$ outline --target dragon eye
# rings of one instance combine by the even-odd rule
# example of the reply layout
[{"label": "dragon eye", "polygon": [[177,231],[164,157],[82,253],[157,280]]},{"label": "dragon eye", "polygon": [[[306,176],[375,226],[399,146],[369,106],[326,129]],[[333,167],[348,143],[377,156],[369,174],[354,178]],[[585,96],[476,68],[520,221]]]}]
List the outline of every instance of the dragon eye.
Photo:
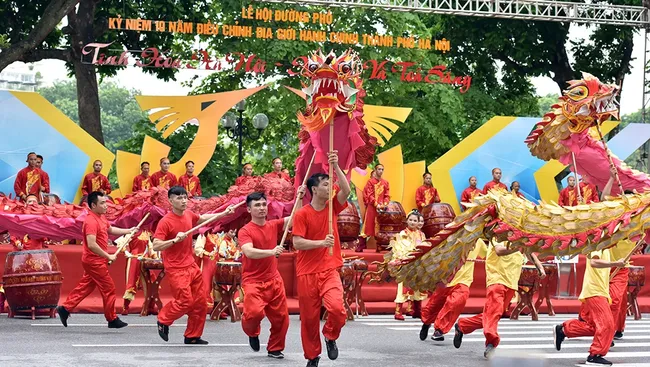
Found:
[{"label": "dragon eye", "polygon": [[308,66],[308,70],[311,72],[315,72],[317,70],[318,66],[315,64],[309,64]]},{"label": "dragon eye", "polygon": [[584,86],[579,86],[572,89],[567,93],[568,97],[574,100],[579,100],[585,98],[588,94],[588,89]]},{"label": "dragon eye", "polygon": [[346,73],[350,72],[351,68],[349,64],[343,64],[341,67],[341,72]]}]

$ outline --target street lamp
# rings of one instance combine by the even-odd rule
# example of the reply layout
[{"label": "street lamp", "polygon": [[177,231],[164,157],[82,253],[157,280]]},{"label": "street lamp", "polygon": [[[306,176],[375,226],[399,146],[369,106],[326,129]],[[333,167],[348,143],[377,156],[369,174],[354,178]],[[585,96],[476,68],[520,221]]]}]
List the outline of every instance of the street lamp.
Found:
[{"label": "street lamp", "polygon": [[239,167],[242,167],[243,152],[242,154],[243,142],[243,138],[246,137],[253,139],[258,139],[264,129],[268,126],[269,120],[265,114],[261,113],[256,114],[252,119],[252,123],[254,130],[249,128],[244,122],[243,112],[245,111],[246,104],[246,100],[242,100],[235,105],[235,109],[239,114],[238,118],[233,112],[228,112],[222,119],[222,126],[226,129],[226,133],[229,138],[238,140],[238,147],[239,155],[238,157]]}]

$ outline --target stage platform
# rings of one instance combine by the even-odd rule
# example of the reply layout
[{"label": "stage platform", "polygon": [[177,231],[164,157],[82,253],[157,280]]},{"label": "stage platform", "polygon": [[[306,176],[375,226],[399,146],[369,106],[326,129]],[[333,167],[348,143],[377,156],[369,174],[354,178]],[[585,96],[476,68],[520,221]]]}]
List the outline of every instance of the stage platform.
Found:
[{"label": "stage platform", "polygon": [[[65,300],[68,293],[74,288],[81,277],[83,272],[80,262],[82,248],[78,245],[64,245],[60,246],[50,246],[57,256],[64,278],[61,293],[61,303]],[[369,314],[381,314],[394,313],[394,301],[397,285],[393,282],[386,284],[364,284],[362,293]],[[285,253],[280,257],[279,268],[284,280],[290,313],[294,314],[298,313],[297,286],[295,279],[295,253]],[[474,282],[471,288],[470,298],[463,313],[477,313],[482,310],[485,299],[485,269],[483,263],[477,263],[475,267]],[[118,300],[116,304],[118,311],[122,308],[122,298],[125,288],[125,258],[121,255],[116,262],[110,267],[110,272],[116,284]],[[101,299],[98,290],[79,305],[75,312],[90,313],[102,313]],[[577,313],[580,305],[579,300],[567,300],[555,299],[553,302],[556,313]],[[383,260],[383,254],[376,253],[372,250],[367,250],[363,253],[356,253],[352,251],[344,251],[346,257],[358,256],[370,263]],[[638,298],[641,312],[650,313],[650,285],[646,285],[642,290]],[[650,272],[650,254],[632,257],[633,264],[647,267],[645,272]],[[4,271],[6,254],[13,250],[11,245],[0,245],[0,276]],[[581,255],[577,268],[578,291],[581,289],[585,265],[585,258]],[[139,313],[142,303],[143,294],[140,290],[131,305],[130,313]],[[163,303],[167,302],[170,298],[170,290],[164,279],[160,293]],[[370,266],[370,270],[374,270],[375,266]],[[543,306],[541,312],[546,312]]]}]

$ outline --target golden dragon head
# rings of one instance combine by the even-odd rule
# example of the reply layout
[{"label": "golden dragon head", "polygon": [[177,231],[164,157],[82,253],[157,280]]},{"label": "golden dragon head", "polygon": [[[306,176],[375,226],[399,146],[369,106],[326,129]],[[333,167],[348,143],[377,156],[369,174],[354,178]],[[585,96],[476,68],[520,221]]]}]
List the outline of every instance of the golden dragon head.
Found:
[{"label": "golden dragon head", "polygon": [[564,91],[558,102],[552,106],[552,110],[544,116],[543,120],[537,123],[525,141],[534,156],[544,160],[557,159],[569,151],[561,142],[566,139],[572,134],[579,134],[590,128],[602,123],[611,118],[619,119],[619,109],[616,98],[620,90],[619,86],[601,83],[598,78],[588,73],[582,72],[583,79],[569,81],[568,89]]},{"label": "golden dragon head", "polygon": [[301,75],[309,79],[309,84],[303,83],[303,91],[307,97],[307,107],[305,111],[298,113],[298,120],[310,131],[316,131],[328,124],[337,112],[347,113],[355,109],[359,92],[361,87],[361,74],[363,70],[363,65],[356,52],[350,49],[338,57],[333,51],[326,56],[319,49],[303,60],[301,67]]}]

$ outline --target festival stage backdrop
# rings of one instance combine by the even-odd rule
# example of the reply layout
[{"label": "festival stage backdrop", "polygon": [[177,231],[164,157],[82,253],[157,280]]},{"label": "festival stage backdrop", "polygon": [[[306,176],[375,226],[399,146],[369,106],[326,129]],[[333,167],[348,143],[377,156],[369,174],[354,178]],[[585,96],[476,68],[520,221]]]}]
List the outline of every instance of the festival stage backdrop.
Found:
[{"label": "festival stage backdrop", "polygon": [[80,188],[82,179],[85,174],[92,171],[92,162],[97,159],[103,160],[103,173],[107,176],[113,163],[114,155],[40,95],[36,93],[0,91],[0,163],[0,192],[15,194],[13,187],[17,172],[27,166],[26,157],[30,151],[44,156],[43,169],[49,174],[50,180],[51,192],[58,194],[62,201],[77,202],[80,198]]}]

